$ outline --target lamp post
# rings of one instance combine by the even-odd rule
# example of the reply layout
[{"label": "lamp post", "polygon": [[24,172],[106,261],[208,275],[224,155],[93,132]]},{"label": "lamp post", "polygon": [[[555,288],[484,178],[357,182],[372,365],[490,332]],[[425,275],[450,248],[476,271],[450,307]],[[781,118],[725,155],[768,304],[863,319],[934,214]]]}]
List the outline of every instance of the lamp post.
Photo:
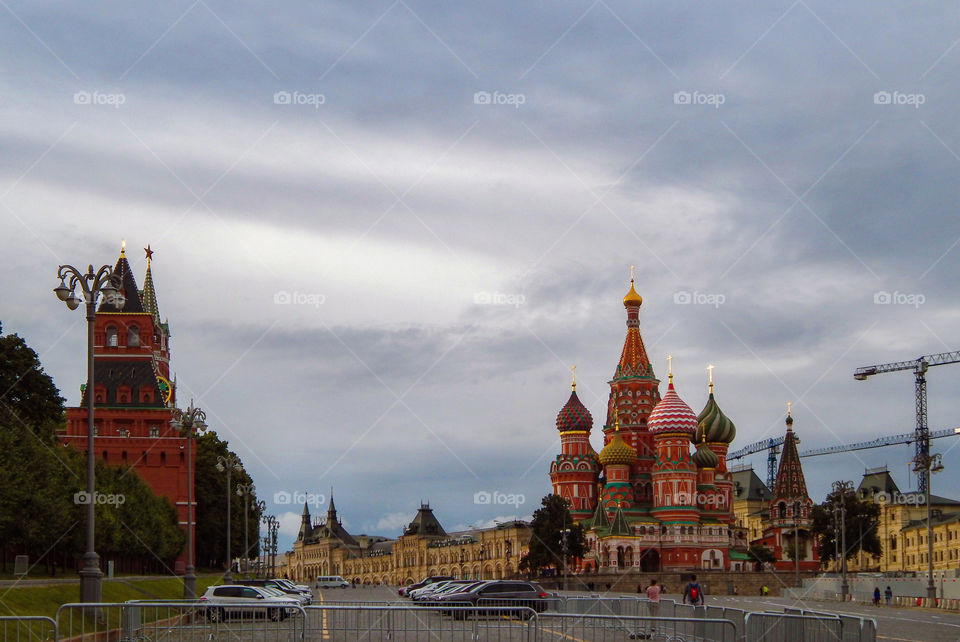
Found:
[{"label": "lamp post", "polygon": [[846,541],[845,512],[845,502],[846,494],[853,489],[853,481],[835,481],[832,485],[834,493],[837,493],[840,513],[841,561],[841,573],[842,577],[841,586],[841,594],[844,601],[846,601],[848,594],[847,571],[846,559],[847,551]]},{"label": "lamp post", "polygon": [[188,555],[184,578],[184,599],[192,599],[196,598],[196,580],[194,560],[194,509],[193,490],[194,482],[192,444],[197,432],[205,431],[207,427],[205,411],[195,407],[191,398],[190,406],[185,412],[175,408],[169,425],[187,439],[187,490],[188,494],[187,503],[187,551]]},{"label": "lamp post", "polygon": [[268,555],[268,565],[270,569],[270,576],[274,575],[276,536],[278,521],[276,517],[272,515],[262,517],[263,522],[267,525],[266,552]]},{"label": "lamp post", "polygon": [[[82,301],[86,303],[87,334],[87,379],[85,391],[87,404],[87,475],[86,496],[88,500],[86,511],[86,551],[83,557],[83,566],[80,572],[80,601],[86,603],[101,602],[101,582],[102,574],[99,567],[99,557],[95,550],[95,504],[94,403],[94,326],[97,302],[101,292],[109,303],[118,296],[118,284],[109,265],[103,265],[96,273],[90,264],[85,274],[70,265],[60,265],[58,271],[59,285],[53,289],[58,299],[64,302],[70,310],[76,310]],[[75,292],[78,285],[81,290],[82,297]],[[69,286],[65,283],[69,278]]]},{"label": "lamp post", "polygon": [[240,459],[231,453],[225,456],[221,455],[217,457],[216,469],[221,472],[226,472],[227,476],[226,511],[226,572],[223,579],[228,583],[232,582],[231,529],[231,510],[232,506],[231,497],[231,475],[234,470],[238,472],[242,470]]},{"label": "lamp post", "polygon": [[[259,500],[254,503],[253,507],[256,513],[256,521],[257,525],[256,542],[260,543],[260,518],[265,510],[266,506],[265,501]],[[256,568],[256,573],[258,577],[260,573],[260,568]],[[258,560],[262,560],[262,555],[258,555]],[[248,549],[247,553],[248,559],[250,553]]]},{"label": "lamp post", "polygon": [[796,501],[793,508],[795,527],[794,547],[795,575],[795,584],[798,588],[800,585],[799,565],[800,553],[799,524],[799,520],[801,506],[800,502]]},{"label": "lamp post", "polygon": [[241,559],[246,560],[245,567],[241,569],[244,573],[245,577],[249,579],[249,552],[250,550],[248,537],[249,523],[248,513],[249,509],[249,501],[251,496],[255,496],[256,490],[254,483],[239,484],[236,490],[238,496],[244,498],[244,553]]},{"label": "lamp post", "polygon": [[923,473],[926,493],[925,499],[926,509],[926,528],[928,573],[927,592],[927,597],[936,600],[936,587],[933,580],[933,556],[931,493],[931,473],[936,473],[943,470],[942,458],[939,453],[931,455],[927,447],[924,451],[916,455],[913,461],[915,472]]}]

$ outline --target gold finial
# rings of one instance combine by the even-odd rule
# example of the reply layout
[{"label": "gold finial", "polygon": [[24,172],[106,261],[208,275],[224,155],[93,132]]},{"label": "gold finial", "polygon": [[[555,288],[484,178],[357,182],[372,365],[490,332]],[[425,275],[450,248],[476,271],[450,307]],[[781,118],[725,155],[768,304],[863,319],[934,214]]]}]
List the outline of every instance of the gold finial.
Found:
[{"label": "gold finial", "polygon": [[791,409],[792,403],[790,402],[786,402],[787,408],[787,415],[788,417],[791,416]]},{"label": "gold finial", "polygon": [[624,296],[623,301],[624,306],[628,308],[633,307],[639,307],[642,303],[642,298],[636,291],[634,287],[634,267],[636,266],[630,265],[630,287],[628,293]]},{"label": "gold finial", "polygon": [[619,432],[618,408],[615,405],[614,410],[614,428],[615,434]]},{"label": "gold finial", "polygon": [[574,390],[575,393],[576,388],[575,371],[577,366],[573,364],[570,368],[571,372],[571,386],[573,392]]},{"label": "gold finial", "polygon": [[121,239],[121,252],[120,256],[123,257],[125,256],[125,239]]},{"label": "gold finial", "polygon": [[714,367],[712,364],[707,366],[709,384],[708,385],[708,390],[709,394],[713,394],[713,371]]},{"label": "gold finial", "polygon": [[632,285],[634,282],[634,274],[635,266],[631,264],[630,269],[630,279]]},{"label": "gold finial", "polygon": [[673,359],[672,355],[668,355],[667,357],[668,365],[668,383],[672,384],[673,375],[672,370],[672,359]]}]

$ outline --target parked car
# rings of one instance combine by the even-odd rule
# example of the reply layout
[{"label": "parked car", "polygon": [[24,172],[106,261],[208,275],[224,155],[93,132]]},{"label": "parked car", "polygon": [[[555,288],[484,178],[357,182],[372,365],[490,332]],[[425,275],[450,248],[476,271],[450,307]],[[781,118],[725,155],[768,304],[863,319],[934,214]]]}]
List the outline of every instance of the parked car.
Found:
[{"label": "parked car", "polygon": [[445,580],[453,580],[453,576],[429,576],[419,582],[402,587],[398,590],[398,594],[405,597],[409,596],[409,592],[423,587],[433,583]]},{"label": "parked car", "polygon": [[295,584],[290,580],[282,578],[274,578],[279,582],[290,587],[302,591],[300,592],[313,593],[308,585],[300,584]]},{"label": "parked car", "polygon": [[[465,605],[499,607],[510,606],[527,607],[542,613],[548,606],[547,600],[549,596],[540,585],[533,582],[510,580],[492,580],[459,592],[455,591],[445,593],[437,597],[438,603],[459,603],[458,607],[443,612],[451,614],[458,620],[477,612],[469,610]],[[521,616],[529,615],[524,607],[515,613]]]},{"label": "parked car", "polygon": [[474,583],[474,580],[442,580],[408,592],[408,597],[414,600],[422,599],[427,596],[431,595],[451,587],[461,587],[466,584]]},{"label": "parked car", "polygon": [[275,621],[279,621],[298,612],[299,601],[294,598],[275,593],[264,587],[236,585],[209,586],[200,600],[205,606],[205,614],[211,622],[221,622],[232,616],[247,616],[252,617],[263,616]]},{"label": "parked car", "polygon": [[312,604],[312,594],[309,590],[303,591],[286,584],[283,580],[275,579],[249,579],[247,580],[236,580],[237,584],[248,586],[263,587],[274,589],[282,594],[296,599],[303,605],[308,605]]},{"label": "parked car", "polygon": [[434,604],[438,602],[441,595],[457,592],[464,592],[472,590],[487,582],[484,581],[476,581],[464,580],[457,583],[447,583],[446,585],[428,593],[421,593],[413,597],[413,601],[419,604]]},{"label": "parked car", "polygon": [[350,583],[340,576],[318,576],[316,579],[315,587],[319,589],[330,588],[346,588],[350,586]]}]

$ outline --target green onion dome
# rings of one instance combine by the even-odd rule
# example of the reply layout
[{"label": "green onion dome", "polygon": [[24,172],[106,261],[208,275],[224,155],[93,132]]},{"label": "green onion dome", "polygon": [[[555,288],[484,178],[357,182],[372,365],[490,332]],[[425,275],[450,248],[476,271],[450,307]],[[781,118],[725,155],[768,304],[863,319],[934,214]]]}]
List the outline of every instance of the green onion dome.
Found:
[{"label": "green onion dome", "polygon": [[574,431],[590,431],[592,427],[592,417],[590,412],[582,403],[579,399],[574,389],[568,400],[558,414],[556,421],[557,430],[561,432]]},{"label": "green onion dome", "polygon": [[734,423],[724,414],[715,401],[713,393],[711,391],[706,405],[697,418],[698,426],[694,438],[694,442],[704,441],[711,443],[731,443],[736,435],[736,429]]},{"label": "green onion dome", "polygon": [[696,452],[693,454],[692,459],[695,464],[698,468],[716,468],[719,462],[717,455],[708,447],[705,441],[701,441],[697,446]]}]

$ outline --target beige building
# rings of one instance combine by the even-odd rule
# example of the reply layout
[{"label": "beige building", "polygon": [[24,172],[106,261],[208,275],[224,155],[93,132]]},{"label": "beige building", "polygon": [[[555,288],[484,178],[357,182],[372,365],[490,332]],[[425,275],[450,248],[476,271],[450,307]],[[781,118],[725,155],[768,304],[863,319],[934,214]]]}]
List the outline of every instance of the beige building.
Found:
[{"label": "beige building", "polygon": [[[915,491],[901,492],[886,467],[866,470],[857,492],[862,499],[871,500],[879,505],[878,535],[881,546],[881,556],[862,554],[848,561],[848,570],[857,571],[907,572],[927,570],[927,530],[925,497]],[[931,505],[933,532],[933,560],[935,569],[955,569],[960,567],[960,502],[948,498],[931,495]]]},{"label": "beige building", "polygon": [[769,506],[772,493],[766,485],[756,474],[750,465],[734,467],[730,469],[733,485],[733,505],[734,523],[737,528],[745,531],[747,541],[750,542],[763,537],[765,528],[769,519]]},{"label": "beige building", "polygon": [[316,525],[311,524],[309,511],[305,505],[300,530],[292,551],[286,553],[283,574],[296,581],[308,582],[321,575],[338,575],[354,584],[398,585],[412,583],[431,575],[446,575],[466,579],[502,579],[516,576],[519,560],[527,551],[531,530],[526,522],[512,521],[489,528],[446,533],[428,505],[422,504],[411,522],[405,528],[402,535],[395,540],[365,535],[352,536],[341,526],[331,497],[325,521]]}]

